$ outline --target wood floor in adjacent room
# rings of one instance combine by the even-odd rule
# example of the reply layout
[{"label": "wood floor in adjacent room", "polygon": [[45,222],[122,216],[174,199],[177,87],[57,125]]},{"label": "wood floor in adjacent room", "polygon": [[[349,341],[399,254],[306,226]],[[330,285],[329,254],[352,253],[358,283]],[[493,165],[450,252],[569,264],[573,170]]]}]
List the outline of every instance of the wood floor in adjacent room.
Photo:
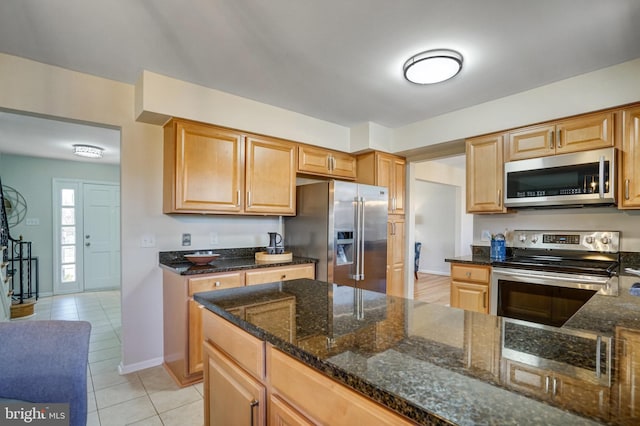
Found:
[{"label": "wood floor in adjacent room", "polygon": [[449,276],[445,276],[432,274],[422,273],[418,272],[418,280],[415,281],[414,288],[414,299],[430,303],[434,303],[448,306],[450,302],[450,282],[451,280]]}]

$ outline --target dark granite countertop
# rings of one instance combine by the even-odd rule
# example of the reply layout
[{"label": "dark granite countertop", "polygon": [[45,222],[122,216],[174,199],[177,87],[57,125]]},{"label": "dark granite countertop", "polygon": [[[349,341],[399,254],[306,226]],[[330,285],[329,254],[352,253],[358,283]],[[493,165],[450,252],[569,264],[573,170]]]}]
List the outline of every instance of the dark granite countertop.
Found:
[{"label": "dark granite countertop", "polygon": [[160,267],[174,272],[181,275],[192,275],[225,272],[240,270],[294,265],[299,264],[316,263],[317,260],[304,257],[293,257],[292,261],[280,262],[256,262],[254,254],[264,248],[239,248],[237,249],[205,249],[213,252],[221,255],[207,265],[194,265],[185,258],[184,255],[206,250],[196,250],[161,252],[159,254],[159,263]]},{"label": "dark granite countertop", "polygon": [[[562,328],[538,327],[529,323],[513,324],[508,319],[432,304],[306,279],[195,294],[195,299],[208,309],[308,365],[421,424],[521,424],[556,425],[614,423],[630,420],[591,418],[575,407],[570,410],[559,400],[552,401],[549,396],[528,396],[507,383],[506,365],[512,359],[529,366],[526,350],[536,336],[544,336],[542,352],[555,359],[549,365],[534,363],[556,373],[574,375],[575,361],[584,364],[587,377],[575,376],[590,386],[598,385],[613,391],[617,363],[613,336],[616,326],[622,326],[640,331],[640,297],[628,296],[628,288],[635,279],[623,276],[620,297],[595,296]],[[277,300],[294,295],[296,302],[296,341],[287,341],[277,337],[273,330],[282,330],[282,324],[257,326],[231,314],[232,308],[256,301]],[[614,366],[607,376],[610,383],[596,378],[592,369],[596,362],[581,345],[585,342],[595,342],[598,336],[608,342],[612,352],[612,360],[603,359],[605,365]],[[505,350],[505,340],[525,355],[516,359]],[[585,401],[585,406],[592,409],[593,403]],[[360,297],[363,303],[354,303]]]}]

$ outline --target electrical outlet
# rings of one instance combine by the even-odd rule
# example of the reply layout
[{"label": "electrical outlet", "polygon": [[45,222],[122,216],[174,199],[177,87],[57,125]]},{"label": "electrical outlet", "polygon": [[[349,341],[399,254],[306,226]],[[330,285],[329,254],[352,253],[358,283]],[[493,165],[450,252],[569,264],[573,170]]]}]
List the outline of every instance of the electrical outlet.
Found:
[{"label": "electrical outlet", "polygon": [[26,218],[26,222],[25,225],[28,226],[36,226],[40,225],[39,219],[37,218]]},{"label": "electrical outlet", "polygon": [[491,241],[491,232],[488,230],[483,230],[481,234],[481,241]]},{"label": "electrical outlet", "polygon": [[191,244],[191,234],[189,233],[183,233],[182,236],[182,246],[190,246]]},{"label": "electrical outlet", "polygon": [[217,232],[210,232],[209,237],[211,246],[212,245],[217,245],[218,243],[218,236]]},{"label": "electrical outlet", "polygon": [[156,243],[154,234],[146,234],[141,237],[140,243],[140,247],[147,248],[155,247]]}]

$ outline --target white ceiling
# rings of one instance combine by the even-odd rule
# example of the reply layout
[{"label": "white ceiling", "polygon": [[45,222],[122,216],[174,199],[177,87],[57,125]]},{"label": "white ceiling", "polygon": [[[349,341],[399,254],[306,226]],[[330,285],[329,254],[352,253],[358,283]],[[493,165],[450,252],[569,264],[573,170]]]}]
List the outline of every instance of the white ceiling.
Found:
[{"label": "white ceiling", "polygon": [[[640,0],[395,0],[334,0],[312,1],[278,0],[193,0],[189,2],[174,0],[12,0],[0,2],[0,51],[69,69],[133,84],[144,69],[288,109],[346,126],[369,121],[393,128],[640,57]],[[464,70],[449,82],[427,86],[412,85],[402,78],[402,64],[413,54],[433,48],[457,49],[464,57]]]}]

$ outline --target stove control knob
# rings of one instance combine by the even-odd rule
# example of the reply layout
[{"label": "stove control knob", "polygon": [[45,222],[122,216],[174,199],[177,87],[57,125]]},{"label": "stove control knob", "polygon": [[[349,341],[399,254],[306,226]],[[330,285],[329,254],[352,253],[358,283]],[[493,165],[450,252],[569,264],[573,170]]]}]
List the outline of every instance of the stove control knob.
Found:
[{"label": "stove control knob", "polygon": [[531,239],[532,243],[535,243],[533,244],[537,243],[538,239],[538,236],[537,235],[533,235]]},{"label": "stove control knob", "polygon": [[610,241],[609,237],[605,236],[604,235],[601,239],[602,244],[606,245],[610,243]]},{"label": "stove control knob", "polygon": [[526,234],[520,234],[518,238],[519,238],[519,241],[523,243],[525,242],[527,238]]},{"label": "stove control knob", "polygon": [[593,244],[594,242],[594,237],[592,236],[589,236],[585,237],[585,242],[588,244]]}]

